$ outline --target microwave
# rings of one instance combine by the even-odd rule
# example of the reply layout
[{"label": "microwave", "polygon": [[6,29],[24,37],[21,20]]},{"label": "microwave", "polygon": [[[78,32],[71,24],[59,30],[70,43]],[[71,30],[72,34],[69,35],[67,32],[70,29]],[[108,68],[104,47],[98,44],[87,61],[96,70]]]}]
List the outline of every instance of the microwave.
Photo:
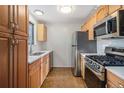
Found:
[{"label": "microwave", "polygon": [[98,23],[94,26],[94,37],[97,38],[124,38],[124,21],[123,23],[124,19],[124,10],[120,10],[116,12],[109,16],[105,19]]}]

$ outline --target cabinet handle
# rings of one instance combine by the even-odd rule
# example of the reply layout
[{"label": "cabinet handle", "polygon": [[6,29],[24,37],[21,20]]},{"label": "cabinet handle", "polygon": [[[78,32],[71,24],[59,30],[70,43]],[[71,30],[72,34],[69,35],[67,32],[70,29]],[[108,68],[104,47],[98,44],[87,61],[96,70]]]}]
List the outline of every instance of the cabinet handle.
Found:
[{"label": "cabinet handle", "polygon": [[17,30],[19,26],[17,25],[19,24],[15,23],[15,30]]},{"label": "cabinet handle", "polygon": [[17,38],[15,41],[16,46],[19,42],[19,40]]},{"label": "cabinet handle", "polygon": [[10,28],[12,31],[15,27],[15,24],[12,22],[10,22]]},{"label": "cabinet handle", "polygon": [[9,45],[12,47],[16,46],[15,45],[15,40],[11,38],[10,41],[11,44]]}]

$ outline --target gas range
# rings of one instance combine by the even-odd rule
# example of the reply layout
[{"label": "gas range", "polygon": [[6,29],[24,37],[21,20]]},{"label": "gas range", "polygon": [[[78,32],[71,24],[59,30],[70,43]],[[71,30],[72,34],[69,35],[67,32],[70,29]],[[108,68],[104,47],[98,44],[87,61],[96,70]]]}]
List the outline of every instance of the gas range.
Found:
[{"label": "gas range", "polygon": [[105,50],[105,55],[87,55],[85,59],[86,59],[86,64],[87,64],[93,69],[96,71],[103,72],[106,65],[107,66],[124,66],[124,48],[118,48],[110,47],[106,47]]},{"label": "gas range", "polygon": [[[85,81],[88,87],[96,87],[94,88],[101,87],[105,87],[106,81],[106,72],[105,67],[108,66],[124,66],[124,48],[118,48],[110,47],[106,47],[105,50],[105,55],[87,55],[85,58]],[[90,82],[91,81],[93,82]]]}]

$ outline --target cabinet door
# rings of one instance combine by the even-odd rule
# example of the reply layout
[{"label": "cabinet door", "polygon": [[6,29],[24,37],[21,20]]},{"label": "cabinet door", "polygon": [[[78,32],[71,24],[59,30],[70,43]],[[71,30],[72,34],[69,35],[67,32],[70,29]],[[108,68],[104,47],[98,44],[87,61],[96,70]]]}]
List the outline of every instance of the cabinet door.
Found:
[{"label": "cabinet door", "polygon": [[5,88],[12,87],[12,67],[11,67],[13,63],[12,62],[12,54],[11,54],[12,52],[12,48],[10,40],[10,36],[5,34],[1,34],[0,32],[0,88]]},{"label": "cabinet door", "polygon": [[94,40],[94,31],[93,27],[96,22],[96,16],[94,14],[89,20],[89,25],[88,36],[89,40]]},{"label": "cabinet door", "polygon": [[43,24],[38,24],[37,27],[37,40],[40,41],[46,41],[47,39],[47,29],[45,25]]},{"label": "cabinet door", "polygon": [[[33,64],[31,65],[33,66],[29,66],[30,70],[29,68],[29,87],[32,88],[39,88],[41,85],[41,64],[40,66],[41,63],[39,59],[38,61],[37,61]],[[36,63],[36,64],[35,65],[35,63]]]},{"label": "cabinet door", "polygon": [[43,70],[44,72],[43,67],[43,57],[41,60],[41,86],[44,80],[44,74]]},{"label": "cabinet door", "polygon": [[99,7],[97,12],[96,15],[96,20],[97,22],[100,21],[107,16],[108,16],[108,5],[104,5]]},{"label": "cabinet door", "polygon": [[15,30],[15,34],[22,35],[23,36],[27,36],[27,32],[28,22],[28,13],[27,6],[21,5],[17,5],[19,6],[14,6],[14,16]]},{"label": "cabinet door", "polygon": [[123,6],[119,5],[109,5],[109,14],[111,14],[118,10]]},{"label": "cabinet door", "polygon": [[12,6],[4,5],[0,5],[0,32],[12,33],[12,29],[11,31],[10,26],[12,26],[13,22],[12,24],[13,18],[13,14],[12,16],[13,11],[13,7]]},{"label": "cabinet door", "polygon": [[46,63],[47,61],[46,66],[46,77],[48,75],[49,71],[49,55],[47,55],[46,61],[47,59]]},{"label": "cabinet door", "polygon": [[27,87],[27,74],[28,76],[27,72],[28,68],[27,70],[28,65],[27,58],[28,58],[27,55],[27,38],[26,37],[16,36],[15,37],[15,41],[16,45],[14,47],[14,87],[19,87],[19,88],[23,87],[23,88]]}]

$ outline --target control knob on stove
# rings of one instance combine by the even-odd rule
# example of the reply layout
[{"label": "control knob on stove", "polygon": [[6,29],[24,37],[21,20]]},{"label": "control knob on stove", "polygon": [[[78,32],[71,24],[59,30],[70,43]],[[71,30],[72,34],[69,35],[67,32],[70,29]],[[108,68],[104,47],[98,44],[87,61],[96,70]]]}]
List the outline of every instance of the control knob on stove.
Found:
[{"label": "control knob on stove", "polygon": [[100,69],[100,66],[98,65],[96,65],[97,69]]}]

